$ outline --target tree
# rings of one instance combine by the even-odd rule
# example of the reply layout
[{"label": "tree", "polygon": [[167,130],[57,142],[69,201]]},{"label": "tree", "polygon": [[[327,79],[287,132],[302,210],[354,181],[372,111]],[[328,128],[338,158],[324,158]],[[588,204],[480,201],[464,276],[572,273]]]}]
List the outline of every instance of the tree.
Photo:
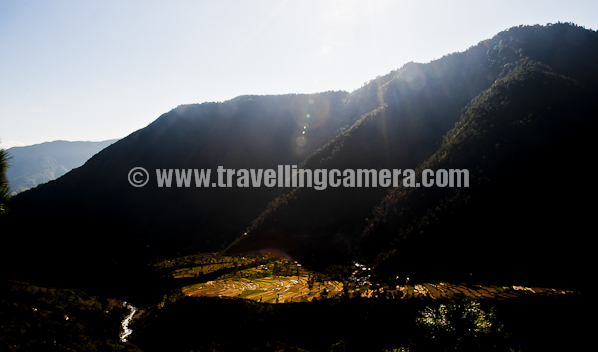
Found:
[{"label": "tree", "polygon": [[7,205],[10,197],[10,190],[8,180],[6,176],[6,172],[9,166],[10,166],[9,161],[12,158],[7,151],[0,147],[0,214],[5,213],[7,209]]}]

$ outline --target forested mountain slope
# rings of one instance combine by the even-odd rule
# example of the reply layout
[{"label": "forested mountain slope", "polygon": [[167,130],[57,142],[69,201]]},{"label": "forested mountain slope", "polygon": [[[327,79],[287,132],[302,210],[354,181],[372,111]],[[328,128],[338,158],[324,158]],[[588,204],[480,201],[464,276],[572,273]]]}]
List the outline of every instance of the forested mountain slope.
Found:
[{"label": "forested mountain slope", "polygon": [[[358,93],[376,86],[381,107],[363,115],[352,127],[309,156],[302,166],[309,169],[415,169],[444,154],[453,155],[446,149],[472,109],[488,112],[492,127],[502,125],[487,142],[497,151],[525,156],[526,173],[544,173],[540,166],[551,158],[546,156],[547,150],[559,150],[561,160],[588,160],[589,148],[568,148],[569,156],[559,148],[562,139],[551,134],[570,132],[564,140],[588,143],[586,124],[591,124],[597,70],[589,64],[598,58],[598,40],[595,32],[564,24],[543,27],[538,26],[513,28],[483,42],[463,53],[453,54],[428,64],[408,64],[396,72],[372,82]],[[398,236],[399,228],[379,225],[389,221],[389,199],[396,199],[399,192],[417,192],[431,196],[450,190],[437,188],[393,189],[387,197],[385,188],[339,188],[322,190],[295,188],[274,201],[249,227],[248,234],[235,243],[232,250],[253,250],[270,246],[286,248],[291,254],[315,264],[328,265],[347,255],[361,256],[365,247],[370,258],[380,250],[389,251],[397,246],[397,242],[377,239],[401,237],[406,229]],[[478,182],[478,165],[468,158],[483,152],[474,144],[468,154],[458,156],[468,162],[441,164],[448,170],[470,166],[471,185],[469,189],[451,189],[462,196],[482,191],[485,178]],[[484,161],[494,166],[482,168],[487,179],[503,179],[501,172],[520,175],[523,171],[518,168],[522,161],[507,158]],[[561,119],[546,121],[550,127],[519,129],[507,128],[513,119],[519,118],[522,124],[546,109]],[[506,226],[517,227],[518,215],[511,217],[489,209],[485,224],[495,230],[497,222],[511,224]],[[506,148],[504,144],[517,138],[533,144],[537,154]],[[421,198],[400,199],[405,205],[424,213],[428,211],[427,205],[419,205]],[[511,201],[521,206],[527,192],[519,187],[522,193],[513,192]],[[459,229],[453,228],[442,236],[448,240],[458,236]],[[466,226],[467,214],[454,224]],[[408,223],[400,222],[401,226],[411,229],[411,218]],[[568,191],[561,190],[565,197],[576,197]],[[508,114],[497,110],[506,106],[510,107]],[[490,128],[475,132],[483,136]],[[511,242],[505,239],[504,246],[510,246]],[[422,246],[432,240],[421,240]],[[519,141],[520,150],[526,143]],[[409,253],[408,246],[400,245]],[[499,183],[498,187],[511,188]],[[488,100],[489,93],[495,98]]]}]

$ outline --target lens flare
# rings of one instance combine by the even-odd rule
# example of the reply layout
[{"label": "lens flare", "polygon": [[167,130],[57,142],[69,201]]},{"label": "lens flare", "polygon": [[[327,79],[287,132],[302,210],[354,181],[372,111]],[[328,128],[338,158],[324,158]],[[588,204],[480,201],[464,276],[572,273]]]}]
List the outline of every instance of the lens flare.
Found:
[{"label": "lens flare", "polygon": [[300,136],[296,138],[296,144],[300,147],[304,147],[306,144],[306,140],[305,136]]}]

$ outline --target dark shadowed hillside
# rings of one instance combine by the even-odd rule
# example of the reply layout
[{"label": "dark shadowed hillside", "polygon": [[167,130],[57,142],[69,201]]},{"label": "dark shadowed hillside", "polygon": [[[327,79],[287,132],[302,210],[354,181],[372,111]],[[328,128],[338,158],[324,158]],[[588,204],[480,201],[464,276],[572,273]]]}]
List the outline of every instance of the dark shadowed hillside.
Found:
[{"label": "dark shadowed hillside", "polygon": [[363,241],[364,254],[376,260],[379,271],[386,274],[421,277],[433,280],[444,279],[511,281],[529,285],[553,284],[582,287],[590,268],[590,237],[587,232],[592,210],[585,200],[596,196],[595,186],[581,181],[585,172],[575,166],[584,165],[590,156],[592,135],[596,128],[597,95],[569,78],[556,74],[546,66],[533,62],[525,62],[473,100],[466,108],[455,128],[448,132],[437,152],[420,165],[417,169],[469,169],[471,187],[458,189],[436,187],[420,188],[399,187],[392,190],[374,210],[360,237]]},{"label": "dark shadowed hillside", "polygon": [[[177,188],[175,181],[172,188],[158,188],[155,176],[155,169],[211,169],[215,183],[217,167],[258,169],[275,168],[280,164],[298,164],[312,151],[327,143],[345,122],[339,110],[346,92],[329,92],[314,95],[244,96],[222,103],[209,103],[181,106],[163,115],[148,126],[113,144],[93,157],[84,165],[49,183],[18,195],[12,201],[14,221],[18,223],[16,231],[30,235],[19,239],[10,239],[30,243],[28,251],[38,248],[43,256],[51,255],[71,261],[57,252],[88,259],[97,254],[104,260],[110,257],[107,253],[126,252],[132,249],[148,252],[156,251],[162,253],[191,247],[202,251],[218,249],[241,231],[281,190],[275,187],[243,188]],[[136,188],[130,185],[126,176],[133,167],[143,167],[153,174],[153,181],[146,188]],[[61,229],[51,237],[45,235],[48,228]],[[309,136],[302,134],[308,124]],[[34,218],[35,222],[20,221]]]},{"label": "dark shadowed hillside", "polygon": [[[513,143],[515,132],[520,139],[534,144],[534,152],[529,152],[515,163],[515,159],[485,160],[494,167],[483,174],[490,179],[498,178],[499,172],[513,172],[509,176],[543,172],[542,168],[560,160],[561,166],[590,159],[588,127],[591,122],[597,70],[590,63],[598,59],[598,38],[595,32],[572,26],[560,24],[546,27],[535,26],[513,28],[483,42],[463,53],[452,54],[429,64],[409,64],[397,71],[376,80],[348,97],[377,94],[381,107],[362,116],[353,126],[307,158],[302,167],[310,169],[414,169],[430,158],[440,155],[438,149],[451,141],[446,139],[457,132],[464,115],[475,105],[478,111],[488,111],[496,126],[500,123],[508,124],[520,114],[524,121],[544,108],[560,118],[546,123],[549,127],[516,130],[505,127],[497,131],[491,146],[505,153],[522,153],[525,142],[519,142],[521,151],[504,147],[505,141]],[[272,202],[248,229],[249,235],[239,241],[232,249],[248,250],[272,246],[282,247],[301,260],[313,259],[312,264],[325,266],[347,255],[362,258],[362,245],[368,248],[368,256],[397,247],[397,241],[385,240],[406,232],[417,233],[410,219],[401,225],[404,229],[381,226],[373,230],[372,225],[387,222],[386,215],[381,218],[379,205],[388,190],[383,188],[339,188],[320,190],[301,188],[294,189]],[[524,219],[500,212],[495,208],[475,207],[486,214],[483,222],[474,221],[480,232],[487,227],[494,231],[498,225],[511,229],[509,237],[497,236],[497,241],[504,239],[502,250],[513,245],[512,239],[533,231],[533,223],[543,219],[543,227],[552,216],[536,217],[549,207],[553,209],[564,204],[582,204],[579,198],[585,191],[557,191],[563,198],[554,198],[552,192],[545,193],[548,184],[535,184],[536,194],[544,193],[544,197],[531,199],[545,206],[540,211],[531,204]],[[429,205],[420,204],[420,199],[433,199],[440,203],[448,189],[403,189],[429,197],[402,200],[425,215]],[[509,185],[497,183],[499,188],[512,190],[511,197],[499,202],[502,207],[523,206],[521,202],[531,190],[530,185],[513,188]],[[435,228],[447,242],[459,238],[461,226],[467,226],[471,214],[463,213],[453,228]],[[437,241],[439,250],[447,243],[436,238],[421,240],[422,247],[413,248],[400,244],[410,254],[409,261],[421,266],[415,258],[425,251],[426,243]],[[445,169],[470,167],[472,176],[478,178],[477,164],[467,163],[444,163]],[[465,197],[479,189],[476,178],[469,190],[450,190]],[[542,70],[563,78],[558,82],[540,80]],[[468,158],[483,152],[473,144],[463,158]],[[556,227],[546,225],[544,237],[553,238]],[[501,96],[491,103],[486,97],[491,91]],[[531,57],[542,61],[541,70],[529,62]],[[497,109],[509,105],[509,112],[499,116]],[[561,139],[555,132],[570,131],[566,139]],[[530,256],[525,260],[528,264],[542,258]],[[559,157],[551,157],[548,150],[558,150]],[[577,212],[567,207],[568,218]],[[521,254],[531,250],[529,246],[517,252]],[[563,149],[571,140],[578,143]],[[513,82],[527,81],[520,87]],[[527,165],[527,169],[518,169],[521,164]],[[529,243],[538,244],[535,240],[525,239]],[[574,80],[577,91],[571,89]],[[400,191],[394,189],[389,197]]]}]

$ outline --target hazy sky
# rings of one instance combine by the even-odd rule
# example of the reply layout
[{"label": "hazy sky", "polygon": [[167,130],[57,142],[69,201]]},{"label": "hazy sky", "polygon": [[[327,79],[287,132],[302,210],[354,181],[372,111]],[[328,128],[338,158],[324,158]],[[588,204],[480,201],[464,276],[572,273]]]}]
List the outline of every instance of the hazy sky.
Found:
[{"label": "hazy sky", "polygon": [[371,79],[395,69],[410,61],[428,62],[453,52],[462,51],[512,26],[567,22],[572,22],[590,29],[598,30],[598,1],[510,1],[375,1],[177,1],[119,0],[21,1],[1,0],[0,5],[0,138],[4,147],[27,145],[56,140],[84,140],[97,141],[123,137],[146,126],[161,115],[181,104],[228,100],[240,95],[255,94],[311,93],[332,90],[353,91]]}]

